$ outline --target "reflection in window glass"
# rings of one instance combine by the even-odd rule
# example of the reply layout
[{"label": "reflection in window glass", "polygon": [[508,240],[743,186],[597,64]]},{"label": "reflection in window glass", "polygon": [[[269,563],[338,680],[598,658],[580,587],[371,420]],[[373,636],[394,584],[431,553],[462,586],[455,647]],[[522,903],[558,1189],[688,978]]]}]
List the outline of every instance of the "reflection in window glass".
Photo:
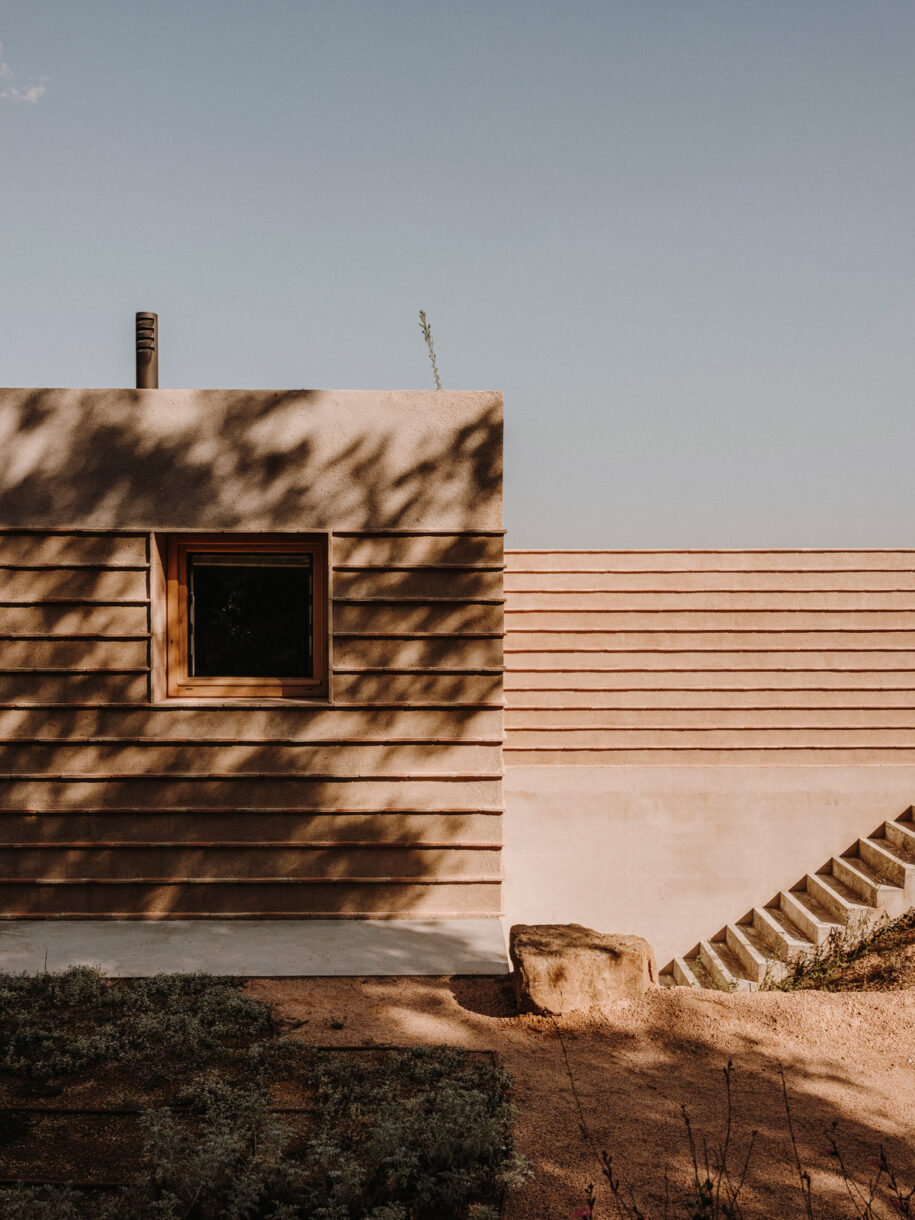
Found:
[{"label": "reflection in window glass", "polygon": [[312,635],[313,605],[313,575],[311,554],[218,552],[188,554],[188,670],[191,677],[238,677],[305,678],[313,676]]}]

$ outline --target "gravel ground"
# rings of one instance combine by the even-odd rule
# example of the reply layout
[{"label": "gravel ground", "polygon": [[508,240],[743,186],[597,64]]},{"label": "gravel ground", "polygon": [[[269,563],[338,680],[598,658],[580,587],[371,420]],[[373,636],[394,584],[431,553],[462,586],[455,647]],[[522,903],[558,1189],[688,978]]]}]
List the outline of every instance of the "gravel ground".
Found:
[{"label": "gravel ground", "polygon": [[[915,1181],[915,991],[852,994],[823,992],[735,994],[679,989],[656,990],[640,1001],[620,1001],[605,1013],[557,1019],[515,1015],[509,983],[503,977],[253,979],[247,984],[252,995],[276,1004],[278,1017],[295,1023],[293,1033],[314,1045],[445,1044],[496,1051],[516,1079],[517,1145],[533,1163],[534,1177],[506,1203],[505,1220],[572,1220],[591,1180],[597,1189],[596,1220],[618,1215],[597,1163],[600,1148],[611,1151],[615,1170],[653,1219],[663,1217],[663,1178],[668,1170],[674,1199],[691,1174],[681,1106],[686,1105],[699,1145],[719,1146],[724,1134],[724,1066],[733,1060],[733,1166],[740,1168],[752,1128],[759,1132],[741,1200],[746,1217],[779,1220],[805,1216],[787,1134],[779,1064],[784,1065],[799,1150],[811,1175],[817,1220],[856,1216],[827,1138],[835,1123],[844,1160],[856,1180],[864,1182],[881,1145],[910,1187]],[[899,1215],[881,1190],[875,1216]],[[670,1220],[686,1213],[672,1207]]]}]

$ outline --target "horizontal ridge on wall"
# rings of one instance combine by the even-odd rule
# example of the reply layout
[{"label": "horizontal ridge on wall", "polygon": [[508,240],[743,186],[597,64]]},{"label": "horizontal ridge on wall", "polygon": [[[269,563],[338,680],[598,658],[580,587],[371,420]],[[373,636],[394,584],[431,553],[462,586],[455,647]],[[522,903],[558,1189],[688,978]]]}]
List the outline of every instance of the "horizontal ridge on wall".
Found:
[{"label": "horizontal ridge on wall", "polygon": [[518,746],[506,747],[505,766],[643,766],[732,766],[851,766],[912,765],[912,751],[910,747],[863,747],[854,749],[844,746],[828,746],[813,748],[807,746],[773,745],[769,747],[691,746],[675,749],[668,745],[633,745],[618,749],[569,747],[539,750]]},{"label": "horizontal ridge on wall", "polygon": [[54,563],[23,563],[0,561],[0,570],[19,571],[44,571],[63,572],[88,570],[97,571],[146,571],[147,564],[143,563],[108,563],[104,564],[88,562]]},{"label": "horizontal ridge on wall", "polygon": [[454,563],[373,564],[337,564],[332,565],[332,571],[349,573],[372,572],[420,572],[445,572],[449,573],[464,572],[504,572],[504,564]]},{"label": "horizontal ridge on wall", "polygon": [[222,840],[122,840],[84,840],[0,842],[0,849],[14,849],[45,850],[100,848],[118,850],[124,848],[152,848],[211,849],[249,847],[303,851],[337,849],[375,849],[382,846],[386,849],[407,851],[412,849],[427,850],[447,848],[471,851],[499,849],[500,841],[485,842],[446,840],[437,841],[415,840],[408,841],[360,840],[310,840],[306,842],[258,839],[254,845],[250,839]]},{"label": "horizontal ridge on wall", "polygon": [[503,529],[468,529],[370,528],[352,529],[334,530],[333,535],[335,539],[377,537],[393,537],[400,538],[419,537],[502,538],[507,532]]},{"label": "horizontal ridge on wall", "polygon": [[507,765],[697,762],[841,762],[846,752],[858,762],[915,762],[915,734],[906,719],[915,706],[915,552],[895,549],[726,551],[700,549],[640,551],[507,551],[505,583],[505,756]]},{"label": "horizontal ridge on wall", "polygon": [[503,569],[502,530],[351,530],[331,537],[333,700],[150,702],[150,536],[144,531],[0,529],[0,888],[0,918],[310,918],[471,917],[500,913]]},{"label": "horizontal ridge on wall", "polygon": [[89,674],[146,674],[149,670],[149,665],[127,667],[86,666],[81,668],[72,667],[28,666],[0,667],[0,675],[70,675],[77,676]]},{"label": "horizontal ridge on wall", "polygon": [[501,772],[478,773],[464,772],[439,773],[412,771],[400,773],[344,774],[330,772],[274,771],[247,772],[234,770],[223,772],[189,771],[178,772],[170,770],[165,772],[123,773],[114,772],[94,773],[8,772],[0,774],[0,783],[15,781],[38,781],[54,783],[99,783],[111,781],[137,783],[214,781],[231,781],[236,779],[240,782],[263,780],[309,783],[326,783],[345,784],[384,781],[415,781],[443,783],[498,781],[502,778]]},{"label": "horizontal ridge on wall", "polygon": [[[0,701],[0,710],[23,710],[33,712],[53,710],[107,709],[128,710],[161,713],[185,713],[190,710],[201,711],[228,709],[237,710],[236,704],[201,701],[192,709],[187,703],[182,704],[177,702],[152,705],[146,702],[114,703],[99,701],[84,703],[21,703]],[[352,702],[317,708],[315,704],[290,700],[284,702],[283,712],[294,710],[299,713],[318,710],[329,714],[350,712],[388,710],[422,711],[429,710],[451,711],[455,704],[440,702]],[[466,702],[459,705],[462,709],[501,710],[504,706],[503,701],[495,702]],[[273,711],[275,707],[263,701],[248,700],[244,711],[254,712],[268,710]]]},{"label": "horizontal ridge on wall", "polygon": [[11,745],[71,746],[104,745],[160,748],[192,746],[198,748],[236,746],[281,747],[347,746],[366,747],[393,745],[429,745],[484,746],[501,744],[502,738],[420,737],[287,738],[283,737],[258,738],[218,737],[169,737],[161,738],[125,736],[121,737],[71,736],[64,740],[57,737],[36,737],[22,736],[0,737],[0,747]]},{"label": "horizontal ridge on wall", "polygon": [[[160,814],[180,817],[201,814],[223,817],[232,815],[265,817],[273,815],[312,817],[369,817],[376,819],[436,816],[446,817],[470,815],[500,816],[502,811],[498,804],[440,805],[417,805],[413,807],[384,807],[375,809],[341,806],[255,805],[215,804],[204,806],[185,805],[149,806],[130,805],[92,806],[81,804],[77,812],[82,816],[109,816],[147,817]],[[68,811],[58,806],[43,807],[32,804],[23,806],[6,808],[0,805],[0,819],[7,816],[38,818],[60,816]]]},{"label": "horizontal ridge on wall", "polygon": [[205,877],[102,877],[46,878],[42,877],[0,878],[0,886],[74,886],[78,885],[105,886],[153,885],[159,887],[225,885],[276,886],[293,885],[310,887],[329,885],[381,885],[420,884],[432,886],[482,884],[499,885],[499,878],[486,876],[441,876],[422,880],[412,875],[397,876],[295,877],[273,875],[262,877],[255,876]]}]

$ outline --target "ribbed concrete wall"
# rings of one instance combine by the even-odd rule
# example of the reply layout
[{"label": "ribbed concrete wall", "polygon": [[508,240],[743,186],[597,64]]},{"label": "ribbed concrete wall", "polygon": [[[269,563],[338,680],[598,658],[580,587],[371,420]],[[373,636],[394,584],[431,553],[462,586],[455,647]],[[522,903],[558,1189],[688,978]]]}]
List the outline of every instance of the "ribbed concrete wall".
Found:
[{"label": "ribbed concrete wall", "polygon": [[506,557],[506,765],[560,765],[722,763],[915,763],[915,551],[798,551],[673,551],[669,552],[509,551]]},{"label": "ribbed concrete wall", "polygon": [[[0,915],[60,917],[492,915],[500,910],[502,689],[501,405],[497,395],[299,395],[92,391],[0,391],[0,415],[12,456],[0,478]],[[324,531],[329,534],[331,692],[328,700],[171,701],[155,698],[156,535],[178,529]]]},{"label": "ribbed concrete wall", "polygon": [[851,551],[507,552],[506,559],[505,909],[510,922],[581,922],[604,930],[643,934],[664,961],[791,885],[915,802],[915,551]]}]

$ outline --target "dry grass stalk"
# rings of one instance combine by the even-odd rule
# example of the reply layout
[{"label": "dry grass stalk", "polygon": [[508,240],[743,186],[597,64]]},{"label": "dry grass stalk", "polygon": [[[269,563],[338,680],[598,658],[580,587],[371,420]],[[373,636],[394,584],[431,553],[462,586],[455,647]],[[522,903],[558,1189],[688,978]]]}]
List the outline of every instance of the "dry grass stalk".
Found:
[{"label": "dry grass stalk", "polygon": [[431,328],[424,310],[419,310],[419,317],[420,321],[419,324],[422,331],[429,355],[435,381],[435,388],[440,391],[442,387],[437,365],[437,360],[432,337]]}]

